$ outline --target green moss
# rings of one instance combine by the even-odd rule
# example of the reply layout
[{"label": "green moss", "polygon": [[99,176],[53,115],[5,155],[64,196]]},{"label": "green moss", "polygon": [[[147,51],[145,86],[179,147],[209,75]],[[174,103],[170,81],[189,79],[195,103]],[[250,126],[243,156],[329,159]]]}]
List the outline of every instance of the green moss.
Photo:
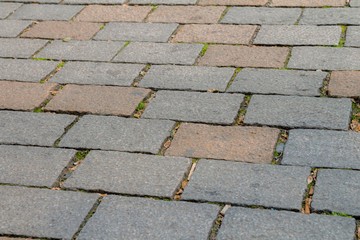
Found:
[{"label": "green moss", "polygon": [[338,212],[331,212],[331,215],[339,216],[346,217],[351,217],[351,216],[344,213]]},{"label": "green moss", "polygon": [[203,49],[201,51],[201,56],[204,56],[205,53],[209,45],[210,44],[205,43]]},{"label": "green moss", "polygon": [[145,103],[142,101],[141,101],[136,108],[137,111],[140,111],[144,109],[145,107]]}]

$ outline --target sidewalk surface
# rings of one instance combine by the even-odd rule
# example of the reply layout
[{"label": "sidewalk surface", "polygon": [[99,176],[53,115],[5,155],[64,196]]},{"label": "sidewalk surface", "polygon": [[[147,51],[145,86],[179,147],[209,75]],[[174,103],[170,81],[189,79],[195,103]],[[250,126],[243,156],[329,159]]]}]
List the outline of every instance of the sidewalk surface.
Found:
[{"label": "sidewalk surface", "polygon": [[360,237],[360,0],[32,0],[0,0],[0,240],[29,239],[273,239],[353,240]]}]

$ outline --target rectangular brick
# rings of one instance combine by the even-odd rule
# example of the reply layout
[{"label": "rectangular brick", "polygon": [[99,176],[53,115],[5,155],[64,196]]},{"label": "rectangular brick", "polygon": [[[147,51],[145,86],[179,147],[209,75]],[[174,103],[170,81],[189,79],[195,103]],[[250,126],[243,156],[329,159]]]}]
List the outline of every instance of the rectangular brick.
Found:
[{"label": "rectangular brick", "polygon": [[350,2],[350,6],[353,7],[360,7],[360,0],[351,0]]},{"label": "rectangular brick", "polygon": [[0,20],[0,37],[16,37],[32,23],[31,21],[10,20]]},{"label": "rectangular brick", "polygon": [[344,97],[352,97],[356,98],[360,97],[360,72],[358,71],[333,71],[331,74],[329,86],[329,93],[331,96]]},{"label": "rectangular brick", "polygon": [[312,8],[305,9],[301,18],[299,24],[312,25],[358,25],[360,21],[360,8],[318,8],[320,9]]},{"label": "rectangular brick", "polygon": [[130,3],[131,4],[140,4],[138,5],[145,4],[149,4],[158,5],[162,4],[167,5],[189,5],[196,4],[197,0],[170,0],[172,1],[166,0],[131,0]]},{"label": "rectangular brick", "polygon": [[123,4],[128,0],[64,0],[63,4],[108,4]]},{"label": "rectangular brick", "polygon": [[242,6],[261,6],[265,5],[268,1],[269,0],[200,0],[198,4],[201,5],[226,5],[237,6],[235,5]]},{"label": "rectangular brick", "polygon": [[21,58],[28,58],[35,54],[35,52],[36,52],[42,48],[48,41],[47,40],[33,39],[29,39],[9,38],[0,38],[0,57]]},{"label": "rectangular brick", "polygon": [[22,5],[23,4],[17,3],[0,3],[0,19],[3,19],[7,17]]},{"label": "rectangular brick", "polygon": [[183,123],[177,132],[166,155],[190,157],[193,158],[206,158],[248,162],[259,163],[271,163],[275,146],[280,132],[279,130],[270,128],[252,127],[228,126],[227,127],[185,123]]},{"label": "rectangular brick", "polygon": [[199,60],[199,65],[208,66],[224,66],[247,67],[260,67],[279,68],[284,67],[285,63],[288,53],[288,48],[284,47],[265,47],[243,46],[234,46],[214,45],[210,45],[207,49],[204,56]]},{"label": "rectangular brick", "polygon": [[337,7],[341,7],[346,5],[346,1],[344,0],[290,0],[292,1],[286,0],[272,0],[271,6],[273,6],[280,7],[278,6],[285,7],[322,7],[326,6]]},{"label": "rectangular brick", "polygon": [[360,47],[360,26],[348,26],[346,32],[346,39],[345,46],[347,46]]}]

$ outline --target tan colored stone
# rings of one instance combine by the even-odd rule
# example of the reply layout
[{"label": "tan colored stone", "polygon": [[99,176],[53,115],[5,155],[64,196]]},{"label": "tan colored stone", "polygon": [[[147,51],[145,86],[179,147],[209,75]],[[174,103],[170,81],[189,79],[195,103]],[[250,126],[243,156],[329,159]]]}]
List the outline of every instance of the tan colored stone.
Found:
[{"label": "tan colored stone", "polygon": [[269,0],[200,0],[199,3],[199,5],[224,5],[249,6],[261,6],[265,5],[268,1]]},{"label": "tan colored stone", "polygon": [[333,71],[330,78],[329,89],[329,93],[331,96],[346,97],[360,97],[360,71]]},{"label": "tan colored stone", "polygon": [[180,127],[173,140],[170,147],[166,153],[166,155],[178,156],[184,156],[194,158],[202,158],[219,159],[259,163],[271,163],[273,156],[275,146],[280,132],[278,129],[261,127],[225,126],[215,126],[199,124],[183,123]]},{"label": "tan colored stone", "polygon": [[272,2],[271,6],[275,6],[292,7],[315,7],[332,6],[334,7],[345,6],[346,2],[345,0],[272,0]]}]

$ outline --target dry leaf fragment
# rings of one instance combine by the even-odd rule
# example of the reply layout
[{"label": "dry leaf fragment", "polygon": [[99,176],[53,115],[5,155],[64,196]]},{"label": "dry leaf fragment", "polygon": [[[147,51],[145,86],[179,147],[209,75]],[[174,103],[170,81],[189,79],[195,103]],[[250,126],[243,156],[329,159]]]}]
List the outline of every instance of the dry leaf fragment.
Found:
[{"label": "dry leaf fragment", "polygon": [[310,190],[309,191],[309,195],[311,195],[311,197],[314,193],[314,186],[311,186]]},{"label": "dry leaf fragment", "polygon": [[350,125],[350,127],[353,131],[360,132],[360,124],[358,119],[354,119],[354,121],[353,119]]},{"label": "dry leaf fragment", "polygon": [[59,92],[56,91],[50,91],[50,94],[54,96]]},{"label": "dry leaf fragment", "polygon": [[141,116],[141,114],[139,113],[135,113],[133,116],[133,117],[138,118],[142,117]]},{"label": "dry leaf fragment", "polygon": [[187,186],[188,182],[188,180],[186,180],[182,182],[181,187],[183,189]]},{"label": "dry leaf fragment", "polygon": [[221,210],[220,214],[224,216],[226,212],[231,206],[232,205],[228,204],[227,205],[226,204],[222,210]]},{"label": "dry leaf fragment", "polygon": [[180,196],[179,195],[175,195],[174,198],[174,200],[178,201],[179,199],[180,201]]},{"label": "dry leaf fragment", "polygon": [[307,179],[307,184],[308,184],[312,183],[314,179],[313,176],[308,176]]},{"label": "dry leaf fragment", "polygon": [[206,91],[212,93],[219,92],[219,90],[217,89],[210,89]]},{"label": "dry leaf fragment", "polygon": [[164,146],[166,149],[170,147],[171,143],[171,142],[170,138],[164,145]]},{"label": "dry leaf fragment", "polygon": [[60,190],[60,188],[56,187],[54,187],[50,189],[54,190]]},{"label": "dry leaf fragment", "polygon": [[181,189],[175,194],[178,195],[179,195],[183,193],[183,189]]},{"label": "dry leaf fragment", "polygon": [[305,201],[305,208],[304,213],[306,214],[310,214],[310,207],[312,200],[311,198],[307,198]]}]

